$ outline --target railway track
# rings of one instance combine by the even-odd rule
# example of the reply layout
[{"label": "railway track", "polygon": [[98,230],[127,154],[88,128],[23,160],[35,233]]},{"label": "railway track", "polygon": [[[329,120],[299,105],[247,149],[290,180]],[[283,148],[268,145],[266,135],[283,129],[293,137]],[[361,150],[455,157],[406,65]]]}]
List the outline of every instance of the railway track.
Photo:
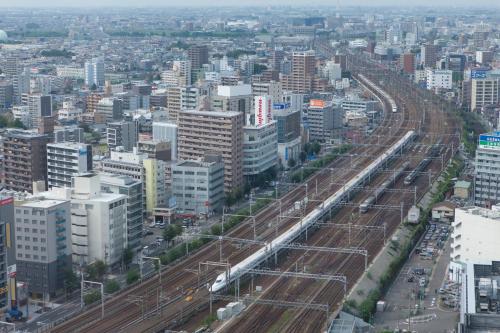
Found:
[{"label": "railway track", "polygon": [[[242,329],[246,332],[257,332],[269,330],[288,332],[316,332],[324,328],[325,321],[320,312],[306,309],[293,312],[293,319],[288,324],[277,327],[268,324],[278,322],[285,311],[258,305],[247,311],[234,325],[227,325],[220,331],[230,331],[237,328]],[[325,302],[331,304],[332,300],[340,302],[342,298],[341,288],[325,281],[322,287],[318,288],[312,284],[303,284],[297,287],[297,292],[292,297],[300,297],[305,294],[309,296],[310,302],[318,303]],[[444,113],[438,113],[434,112],[432,118],[420,123],[422,131],[427,131],[436,133],[443,132],[443,128],[451,127]],[[361,275],[363,271],[358,268],[363,266],[355,256],[351,255],[337,269],[330,273],[341,273],[346,275],[349,279]],[[399,222],[392,218],[385,212],[371,212],[371,217],[359,219],[361,223],[367,225],[373,225],[383,217],[385,222],[391,220],[389,234],[396,228]],[[366,233],[359,239],[363,232],[359,232],[354,241],[356,246],[363,246],[369,249],[369,253],[377,253],[381,246],[380,244],[373,244],[373,239],[368,237]],[[345,240],[345,231],[335,231],[333,234],[329,233],[313,244],[319,246],[338,246],[343,242],[336,241],[330,242],[331,239],[339,240],[335,235],[343,235]],[[395,199],[401,200],[400,194],[392,193],[383,196],[383,201],[390,202]],[[355,209],[347,210],[343,213],[336,217],[340,223],[351,215]],[[269,296],[274,297],[278,295],[288,295],[288,292],[277,289],[273,286]],[[307,263],[323,267],[326,263],[316,256]],[[421,177],[416,183],[422,196],[426,187],[425,181]],[[436,173],[440,171],[441,165],[435,162],[429,167]],[[407,105],[414,116],[418,114],[416,104]],[[449,150],[445,150],[447,161],[453,153]],[[432,137],[424,137],[422,141],[432,142]],[[329,263],[336,267],[336,263],[334,259]],[[405,195],[404,201],[413,199]],[[350,262],[348,266],[343,269],[346,262]],[[445,143],[450,143],[450,136]],[[313,290],[308,292],[308,285]],[[322,243],[321,239],[329,239]],[[403,180],[396,182],[401,185]]]},{"label": "railway track", "polygon": [[[203,288],[198,288],[198,277],[188,271],[198,268],[198,262],[215,261],[220,260],[217,242],[212,242],[184,260],[166,269],[162,273],[164,277],[160,287],[157,277],[150,279],[139,285],[127,290],[107,301],[105,305],[106,313],[104,320],[100,320],[100,308],[92,308],[71,320],[53,328],[52,332],[106,332],[133,331],[141,325],[129,326],[131,322],[136,322],[142,318],[142,310],[136,305],[126,302],[127,297],[131,295],[147,295],[147,290],[155,290],[169,296],[171,300],[164,310],[165,316],[161,320],[174,324],[180,312],[199,308],[207,302]],[[274,230],[269,231],[268,222],[276,218],[279,213],[279,204],[274,202],[256,215],[256,229],[261,239],[269,239],[273,236]],[[326,185],[331,176],[326,173],[320,172],[310,178],[307,182],[309,189],[314,188],[316,181],[320,184],[320,192],[329,194],[336,190],[335,185]],[[305,196],[305,186],[299,186],[281,198],[282,209],[291,208],[296,200]],[[229,232],[229,236],[239,238],[251,238],[253,233],[252,224],[249,219]],[[256,248],[251,246],[245,249],[224,254],[231,263],[238,262]],[[395,119],[387,113],[381,125],[375,132],[371,142],[375,142],[375,135],[380,134],[390,126],[394,126]],[[372,150],[368,147],[357,147],[353,152],[360,154],[369,152],[374,155],[383,148]],[[328,167],[349,165],[349,158],[341,157],[331,163]],[[157,299],[147,299],[144,303],[146,310],[153,311],[158,303]],[[283,219],[279,227],[282,230],[293,223],[293,219]],[[369,164],[369,158],[358,157],[354,160],[361,165]],[[333,176],[337,179],[348,178],[351,173],[345,171]],[[306,212],[313,209],[314,204],[310,203],[306,208]],[[185,301],[185,296],[193,296],[191,301]],[[223,248],[229,248],[230,244],[223,242]],[[174,309],[186,307],[179,311]],[[215,276],[215,272],[208,277]]]}]

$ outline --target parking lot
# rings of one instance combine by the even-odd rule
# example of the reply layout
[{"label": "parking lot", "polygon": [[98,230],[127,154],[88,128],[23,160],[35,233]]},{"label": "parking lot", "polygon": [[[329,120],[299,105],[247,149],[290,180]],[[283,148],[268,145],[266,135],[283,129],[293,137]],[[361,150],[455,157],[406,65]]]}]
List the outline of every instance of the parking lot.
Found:
[{"label": "parking lot", "polygon": [[459,286],[447,281],[450,251],[449,246],[449,224],[432,223],[409,259],[406,263],[385,297],[385,311],[376,313],[374,323],[376,331],[385,330],[407,332],[453,332],[458,321],[457,302],[444,300],[457,300]]}]

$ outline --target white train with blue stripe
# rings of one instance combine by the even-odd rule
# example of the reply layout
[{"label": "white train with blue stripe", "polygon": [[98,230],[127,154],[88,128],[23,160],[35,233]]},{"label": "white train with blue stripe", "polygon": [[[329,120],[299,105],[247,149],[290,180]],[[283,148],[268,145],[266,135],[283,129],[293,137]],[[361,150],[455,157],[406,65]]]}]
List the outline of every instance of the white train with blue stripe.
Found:
[{"label": "white train with blue stripe", "polygon": [[329,212],[329,210],[345,200],[349,192],[354,192],[356,188],[375,173],[387,161],[414,139],[415,135],[415,131],[408,131],[403,137],[394,144],[362,171],[355,176],[341,188],[308,214],[300,221],[276,238],[239,263],[232,267],[228,272],[218,275],[215,282],[209,288],[213,292],[217,292],[223,289],[227,285],[243,275],[250,269],[251,270],[284,246],[292,242],[301,235],[304,231]]},{"label": "white train with blue stripe", "polygon": [[388,94],[382,89],[362,74],[358,74],[358,76],[361,80],[360,83],[368,89],[370,90],[374,90],[380,95],[376,97],[381,96],[390,103],[390,106],[393,113],[396,113],[398,110],[397,104],[395,102],[392,97]]}]

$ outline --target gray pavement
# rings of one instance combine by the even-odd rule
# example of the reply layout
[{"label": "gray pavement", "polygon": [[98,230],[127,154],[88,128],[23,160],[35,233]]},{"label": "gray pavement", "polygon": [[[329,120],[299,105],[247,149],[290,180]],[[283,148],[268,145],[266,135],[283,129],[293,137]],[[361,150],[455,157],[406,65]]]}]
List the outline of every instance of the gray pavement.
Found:
[{"label": "gray pavement", "polygon": [[[439,296],[437,292],[442,285],[444,280],[447,276],[450,248],[449,250],[449,238],[441,251],[439,250],[437,256],[433,259],[422,259],[419,254],[414,253],[405,265],[385,297],[386,305],[385,311],[376,313],[374,320],[376,331],[387,330],[393,330],[397,328],[423,333],[452,332],[456,327],[458,319],[458,313],[439,303]],[[425,288],[425,294],[419,297],[419,281],[420,275],[414,275],[415,279],[413,282],[408,282],[408,277],[412,273],[414,268],[423,268],[430,273],[425,275],[428,282]],[[412,315],[415,319],[411,320],[411,325],[408,325],[409,309],[412,308]]]}]

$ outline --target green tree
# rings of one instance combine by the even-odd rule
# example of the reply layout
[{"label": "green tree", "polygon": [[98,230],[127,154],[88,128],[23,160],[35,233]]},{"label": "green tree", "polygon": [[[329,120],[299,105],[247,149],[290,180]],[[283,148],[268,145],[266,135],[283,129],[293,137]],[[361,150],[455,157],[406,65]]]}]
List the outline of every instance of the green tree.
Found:
[{"label": "green tree", "polygon": [[104,292],[107,294],[112,294],[120,290],[120,284],[114,279],[110,280],[108,280],[105,284],[104,288]]},{"label": "green tree", "polygon": [[307,153],[305,151],[301,151],[299,154],[299,158],[302,163],[304,163],[307,158]]},{"label": "green tree", "polygon": [[311,150],[316,156],[321,150],[321,146],[319,142],[313,142],[311,146]]},{"label": "green tree", "polygon": [[97,90],[97,87],[95,83],[93,83],[90,88],[91,91],[93,91]]},{"label": "green tree", "polygon": [[129,285],[137,281],[140,277],[139,273],[136,269],[132,269],[127,272],[126,281],[128,285]]},{"label": "green tree", "polygon": [[169,244],[170,244],[173,239],[177,236],[181,234],[182,234],[182,227],[175,225],[171,224],[167,226],[167,227],[163,232],[163,237],[165,241]]},{"label": "green tree", "polygon": [[290,168],[292,168],[296,166],[296,161],[292,158],[290,158],[287,163]]},{"label": "green tree", "polygon": [[267,66],[260,64],[254,64],[254,69],[253,74],[260,74],[264,71],[268,69]]},{"label": "green tree", "polygon": [[97,260],[94,264],[99,278],[102,280],[103,277],[106,272],[107,266],[102,260]]},{"label": "green tree", "polygon": [[312,147],[311,143],[305,143],[303,150],[305,152],[306,152],[307,155],[310,155],[312,152]]},{"label": "green tree", "polygon": [[78,278],[71,268],[67,268],[64,272],[64,284],[67,292],[71,293],[73,291],[78,289],[79,287],[79,283]]},{"label": "green tree", "polygon": [[102,281],[102,280],[107,268],[106,264],[102,261],[98,260],[93,263],[87,266],[87,270],[88,278],[93,281]]},{"label": "green tree", "polygon": [[98,301],[101,299],[101,294],[99,291],[95,290],[85,295],[84,296],[83,298],[85,305],[88,305]]},{"label": "green tree", "polygon": [[123,252],[123,264],[124,264],[127,269],[129,265],[132,261],[133,257],[133,250],[129,247],[127,247]]},{"label": "green tree", "polygon": [[225,198],[225,200],[226,206],[230,207],[235,204],[235,200],[233,192],[228,192],[230,193],[226,193]]}]

